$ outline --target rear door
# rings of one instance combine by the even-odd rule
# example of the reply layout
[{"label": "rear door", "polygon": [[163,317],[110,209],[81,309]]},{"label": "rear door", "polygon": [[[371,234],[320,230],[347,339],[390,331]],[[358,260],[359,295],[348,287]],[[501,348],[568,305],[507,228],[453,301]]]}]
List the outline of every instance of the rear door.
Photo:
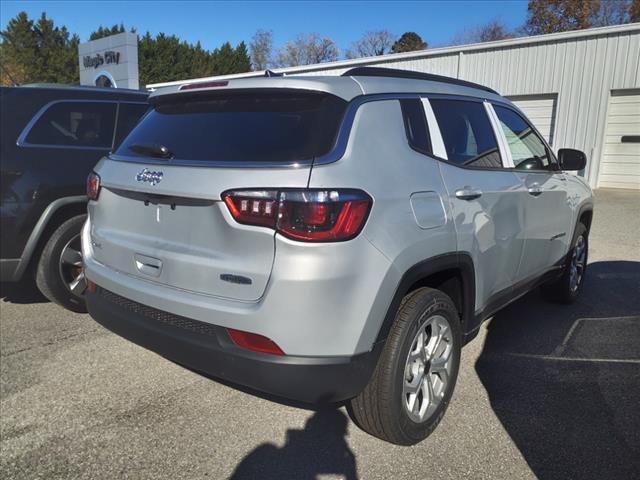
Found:
[{"label": "rear door", "polygon": [[508,147],[515,173],[524,185],[521,195],[525,206],[526,239],[524,253],[517,276],[519,280],[526,280],[543,273],[561,260],[567,252],[573,227],[571,223],[572,213],[567,191],[565,174],[558,169],[556,161],[546,144],[527,120],[514,110],[505,106],[493,105]]},{"label": "rear door", "polygon": [[[347,102],[330,95],[302,91],[277,93],[254,90],[221,95],[181,94],[167,99],[159,98],[153,108],[134,129],[111,158],[102,162],[97,169],[103,183],[98,201],[90,204],[94,259],[115,270],[152,282],[197,293],[245,301],[256,301],[264,293],[271,271],[275,249],[274,230],[266,227],[242,225],[234,220],[222,199],[222,193],[229,190],[253,189],[258,197],[245,199],[247,208],[266,208],[259,201],[259,193],[285,188],[306,188],[313,158],[327,153],[332,147]],[[156,152],[159,147],[169,152],[166,158]]]},{"label": "rear door", "polygon": [[[431,113],[426,103],[427,117],[433,117],[439,127],[444,148],[441,155],[446,162],[441,163],[441,172],[447,189],[456,227],[458,251],[470,254],[474,263],[476,279],[476,310],[481,309],[494,301],[499,301],[501,295],[508,295],[515,280],[518,266],[524,246],[523,204],[518,191],[521,187],[520,179],[512,172],[504,168],[502,156],[488,114],[487,108],[482,101],[443,99],[430,99]],[[435,141],[434,152],[439,142]]]}]

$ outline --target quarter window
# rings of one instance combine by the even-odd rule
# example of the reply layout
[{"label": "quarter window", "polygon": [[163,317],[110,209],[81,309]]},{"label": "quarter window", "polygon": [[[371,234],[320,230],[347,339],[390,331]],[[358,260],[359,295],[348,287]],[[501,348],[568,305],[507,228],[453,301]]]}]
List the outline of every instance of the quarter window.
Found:
[{"label": "quarter window", "polygon": [[485,109],[482,103],[457,100],[442,100],[434,99],[430,102],[440,129],[449,161],[462,166],[481,168],[502,168],[502,163],[496,138]]},{"label": "quarter window", "polygon": [[427,154],[431,154],[431,150],[430,138],[425,116],[423,108],[420,99],[402,99],[400,101],[407,140],[410,146],[415,150],[421,153]]},{"label": "quarter window", "polygon": [[88,102],[60,102],[49,107],[33,126],[26,137],[26,143],[30,144],[87,147],[111,148],[114,131],[116,103]]},{"label": "quarter window", "polygon": [[549,170],[551,163],[549,152],[541,138],[536,133],[533,129],[519,114],[508,108],[494,105],[494,109],[498,117],[502,129],[505,135],[513,160],[516,170]]}]

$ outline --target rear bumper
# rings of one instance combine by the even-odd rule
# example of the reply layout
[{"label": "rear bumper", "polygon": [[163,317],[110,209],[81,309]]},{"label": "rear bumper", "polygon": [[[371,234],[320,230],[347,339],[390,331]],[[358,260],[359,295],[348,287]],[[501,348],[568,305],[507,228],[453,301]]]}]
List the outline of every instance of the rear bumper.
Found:
[{"label": "rear bumper", "polygon": [[322,357],[280,356],[256,353],[237,347],[230,338],[225,328],[175,315],[140,304],[99,287],[96,293],[86,292],[88,311],[94,319],[109,330],[172,361],[204,374],[284,398],[309,403],[323,403],[336,402],[357,396],[368,382],[375,367],[382,345],[378,344],[371,352],[348,357]]}]

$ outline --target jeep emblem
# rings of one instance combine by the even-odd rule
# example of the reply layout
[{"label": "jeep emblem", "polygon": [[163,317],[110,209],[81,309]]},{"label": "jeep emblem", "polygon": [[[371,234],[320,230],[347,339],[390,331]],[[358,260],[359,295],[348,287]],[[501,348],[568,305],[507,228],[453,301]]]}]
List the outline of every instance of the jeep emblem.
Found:
[{"label": "jeep emblem", "polygon": [[161,182],[163,175],[163,171],[151,171],[145,168],[137,174],[135,178],[139,182],[147,182],[154,186]]}]

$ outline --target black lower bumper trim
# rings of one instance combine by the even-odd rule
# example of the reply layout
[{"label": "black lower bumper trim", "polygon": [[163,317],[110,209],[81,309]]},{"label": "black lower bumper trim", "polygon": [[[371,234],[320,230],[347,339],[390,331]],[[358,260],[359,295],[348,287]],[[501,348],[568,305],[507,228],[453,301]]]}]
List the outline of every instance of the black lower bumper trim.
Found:
[{"label": "black lower bumper trim", "polygon": [[237,347],[231,340],[225,328],[175,315],[140,304],[98,287],[98,292],[85,292],[89,312],[94,319],[109,330],[174,362],[200,373],[276,396],[307,403],[329,403],[342,401],[356,396],[366,385],[375,367],[382,345],[378,344],[373,351],[351,357],[319,357],[281,356],[251,352]]}]

